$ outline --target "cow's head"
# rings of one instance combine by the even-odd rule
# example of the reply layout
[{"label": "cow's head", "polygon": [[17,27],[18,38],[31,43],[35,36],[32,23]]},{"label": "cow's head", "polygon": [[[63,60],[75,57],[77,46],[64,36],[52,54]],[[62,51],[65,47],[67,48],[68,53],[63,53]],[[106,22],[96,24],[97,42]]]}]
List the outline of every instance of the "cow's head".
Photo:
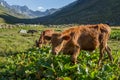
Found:
[{"label": "cow's head", "polygon": [[70,39],[71,38],[70,35],[65,35],[58,33],[54,33],[51,38],[52,48],[52,52],[53,54],[57,54],[63,49],[65,45]]},{"label": "cow's head", "polygon": [[36,47],[37,47],[41,48],[44,44],[48,44],[46,43],[51,40],[51,36],[41,36],[39,40],[37,41],[36,39]]}]

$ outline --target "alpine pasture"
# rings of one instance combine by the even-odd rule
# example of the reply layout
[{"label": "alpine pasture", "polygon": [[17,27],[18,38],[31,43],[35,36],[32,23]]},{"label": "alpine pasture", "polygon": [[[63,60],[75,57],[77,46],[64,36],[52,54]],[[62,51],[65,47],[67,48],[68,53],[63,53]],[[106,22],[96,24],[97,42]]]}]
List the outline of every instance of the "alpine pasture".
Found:
[{"label": "alpine pasture", "polygon": [[[51,46],[49,45],[39,48],[35,47],[35,41],[38,40],[42,31],[48,29],[53,29],[58,32],[62,31],[67,28],[68,25],[53,25],[49,26],[43,25],[36,25],[38,26],[33,25],[29,26],[30,25],[22,25],[18,27],[17,25],[13,25],[15,26],[12,28],[0,28],[0,80],[89,80],[87,79],[92,80],[120,80],[120,26],[111,26],[112,31],[110,37],[108,44],[112,50],[112,55],[114,59],[112,64],[110,61],[106,53],[105,52],[101,67],[100,65],[98,67],[99,51],[97,48],[94,52],[82,51],[81,51],[79,56],[78,57],[78,63],[74,65],[71,63],[69,55],[64,55],[61,53],[62,54],[56,56],[51,53]],[[18,32],[22,29],[23,30],[37,30],[38,32],[33,34],[27,33],[20,33]]]}]

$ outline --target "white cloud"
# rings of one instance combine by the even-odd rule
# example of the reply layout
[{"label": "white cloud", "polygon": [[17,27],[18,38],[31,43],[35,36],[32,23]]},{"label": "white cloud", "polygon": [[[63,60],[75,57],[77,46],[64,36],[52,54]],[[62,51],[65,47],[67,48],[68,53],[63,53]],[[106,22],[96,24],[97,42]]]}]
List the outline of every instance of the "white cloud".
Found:
[{"label": "white cloud", "polygon": [[45,8],[41,6],[40,6],[36,9],[40,11],[45,11]]}]

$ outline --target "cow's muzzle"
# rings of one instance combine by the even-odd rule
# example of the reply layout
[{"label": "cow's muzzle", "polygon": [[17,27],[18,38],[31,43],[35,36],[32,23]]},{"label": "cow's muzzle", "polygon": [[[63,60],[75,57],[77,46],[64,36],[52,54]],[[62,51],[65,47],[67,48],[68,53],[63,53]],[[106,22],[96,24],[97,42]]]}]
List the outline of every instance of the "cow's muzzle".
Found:
[{"label": "cow's muzzle", "polygon": [[54,49],[56,50],[52,50],[52,52],[55,56],[56,55],[59,53],[58,49]]},{"label": "cow's muzzle", "polygon": [[58,54],[58,52],[52,51],[53,54],[56,55]]}]

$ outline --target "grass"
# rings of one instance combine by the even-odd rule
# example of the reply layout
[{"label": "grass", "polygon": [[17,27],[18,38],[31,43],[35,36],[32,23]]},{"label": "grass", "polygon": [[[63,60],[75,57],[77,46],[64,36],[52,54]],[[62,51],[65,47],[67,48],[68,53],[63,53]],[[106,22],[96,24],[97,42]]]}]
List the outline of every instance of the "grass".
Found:
[{"label": "grass", "polygon": [[[52,55],[51,52],[51,47],[49,46],[44,47],[40,49],[35,47],[34,44],[35,44],[35,40],[39,38],[40,33],[43,29],[44,30],[49,28],[43,26],[35,27],[31,27],[26,26],[17,28],[9,29],[0,29],[0,80],[53,80],[57,79],[57,80],[61,79],[66,80],[88,80],[86,79],[93,80],[95,79],[100,80],[119,80],[120,78],[120,42],[118,38],[120,34],[120,30],[117,28],[112,28],[112,31],[109,42],[108,43],[112,50],[112,53],[114,60],[112,64],[105,53],[103,61],[102,64],[103,65],[99,67],[97,63],[98,63],[99,55],[99,51],[97,50],[94,51],[96,52],[90,53],[86,51],[81,51],[79,56],[78,57],[78,64],[74,65],[71,63],[69,55],[65,55],[61,54],[57,56]],[[34,29],[39,31],[39,32],[33,35],[29,34],[20,34],[17,32],[21,29],[27,29],[25,30]],[[64,28],[50,28],[53,29],[60,30]]]},{"label": "grass", "polygon": [[[41,26],[37,27],[32,27],[26,26],[18,28],[8,29],[0,29],[0,52],[1,54],[0,55],[4,54],[8,54],[12,53],[21,52],[26,50],[32,47],[34,47],[35,43],[35,40],[38,40],[40,35],[40,32],[45,29],[49,29],[47,28],[43,28],[42,24]],[[31,29],[36,30],[40,31],[39,32],[32,35],[33,34],[23,34],[17,33],[22,29],[27,30]]]},{"label": "grass", "polygon": [[[23,51],[23,49],[30,48],[29,46],[31,46],[31,43],[32,45],[35,38],[34,37],[36,36],[33,36],[33,39],[30,38],[32,38],[30,34],[18,34],[19,29],[14,29],[16,30],[4,30],[1,32],[0,39],[0,45],[1,43],[0,49],[3,49],[1,50],[0,51],[3,53],[16,52],[16,51],[20,52],[18,51]],[[5,33],[6,32],[8,33]]]}]

